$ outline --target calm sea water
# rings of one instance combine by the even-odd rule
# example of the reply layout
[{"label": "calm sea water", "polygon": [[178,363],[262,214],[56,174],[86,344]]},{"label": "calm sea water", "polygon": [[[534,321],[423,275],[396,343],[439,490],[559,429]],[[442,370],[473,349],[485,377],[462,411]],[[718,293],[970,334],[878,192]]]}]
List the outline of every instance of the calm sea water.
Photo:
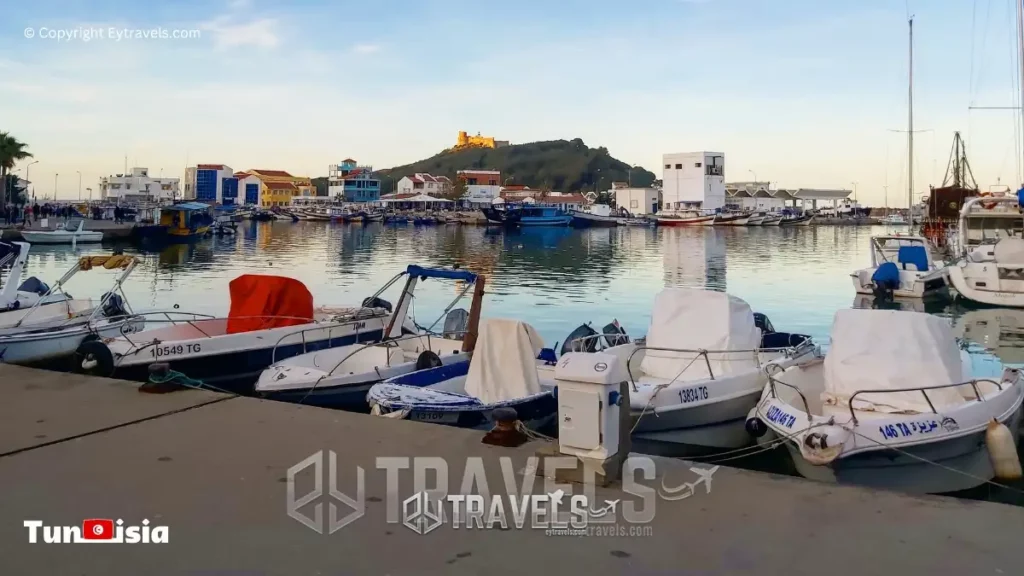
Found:
[{"label": "calm sea water", "polygon": [[[143,260],[123,287],[136,310],[171,309],[226,315],[229,305],[228,282],[242,273],[294,276],[308,286],[318,304],[353,305],[375,292],[408,265],[460,266],[488,277],[483,316],[519,318],[534,326],[550,346],[563,340],[576,326],[591,321],[597,329],[616,318],[633,337],[646,333],[655,295],[666,286],[700,287],[728,292],[749,301],[754,310],[767,314],[778,330],[810,334],[826,346],[834,313],[841,308],[872,306],[870,299],[857,300],[848,274],[870,263],[869,237],[886,229],[863,227],[752,228],[736,227],[568,229],[540,228],[512,231],[473,226],[347,225],[316,222],[242,223],[237,236],[206,239],[195,244],[171,246],[159,252],[145,252],[131,246],[122,247]],[[967,310],[942,303],[925,307],[917,302],[916,309],[950,317],[956,333],[971,341],[977,375],[998,374],[1001,360],[1015,365],[1024,362],[1024,310]],[[111,246],[36,246],[31,250],[27,272],[52,284],[80,255],[109,253]],[[419,325],[430,326],[461,291],[454,281],[431,281],[418,285],[414,312]],[[109,288],[113,272],[93,271],[77,275],[68,285],[68,292],[80,297],[96,297]],[[396,303],[402,285],[398,282],[383,296]],[[468,296],[459,305],[469,308]]]},{"label": "calm sea water", "polygon": [[[236,237],[212,238],[151,253],[124,245],[125,252],[140,256],[142,263],[123,286],[135,311],[174,309],[224,315],[229,307],[228,282],[243,273],[294,276],[308,286],[318,304],[357,305],[410,264],[447,267],[458,265],[488,277],[483,316],[519,318],[533,325],[551,347],[582,323],[591,322],[598,328],[616,318],[633,337],[646,333],[655,295],[666,286],[700,287],[728,292],[749,302],[755,311],[766,313],[778,330],[810,334],[826,347],[834,314],[838,309],[872,306],[870,299],[857,300],[848,274],[870,263],[869,238],[887,230],[864,227],[751,228],[735,227],[571,229],[545,228],[510,231],[469,226],[347,225],[316,222],[242,223]],[[925,306],[919,302],[909,307],[949,318],[956,334],[969,341],[976,376],[997,376],[1004,364],[1024,365],[1024,310],[965,309],[947,304]],[[51,284],[82,255],[110,253],[110,245],[79,247],[32,247],[27,271]],[[432,280],[418,285],[414,311],[418,324],[430,327],[462,289],[455,282]],[[78,274],[68,285],[68,292],[80,297],[97,297],[110,288],[114,272],[97,270]],[[967,495],[1024,505],[1021,495],[983,489]],[[730,464],[781,472],[776,463],[736,462]],[[402,284],[397,283],[384,297],[396,303]],[[468,296],[460,305],[469,309]]]}]

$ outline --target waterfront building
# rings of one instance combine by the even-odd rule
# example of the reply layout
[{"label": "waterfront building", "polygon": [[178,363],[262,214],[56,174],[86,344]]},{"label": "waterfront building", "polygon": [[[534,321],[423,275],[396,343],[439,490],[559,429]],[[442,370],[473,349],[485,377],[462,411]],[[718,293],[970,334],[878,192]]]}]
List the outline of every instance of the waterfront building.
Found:
[{"label": "waterfront building", "polygon": [[238,182],[231,168],[223,164],[198,164],[197,166],[186,169],[185,199],[200,202],[233,205],[238,203]]},{"label": "waterfront building", "polygon": [[249,174],[257,176],[265,183],[289,183],[293,185],[294,189],[293,195],[298,196],[315,196],[315,189],[310,178],[301,176],[294,176],[286,171],[280,170],[251,169],[245,172]]},{"label": "waterfront building", "polygon": [[261,189],[260,204],[261,207],[286,207],[291,205],[294,197],[299,196],[299,190],[295,185],[290,182],[282,181],[263,181]]},{"label": "waterfront building", "polygon": [[836,208],[849,197],[852,191],[843,189],[772,189],[769,182],[735,182],[726,184],[727,206],[740,210],[753,211],[778,211],[789,207],[805,209]]},{"label": "waterfront building", "polygon": [[381,198],[380,189],[380,179],[374,176],[372,166],[359,166],[356,160],[350,158],[342,161],[341,163],[329,166],[328,183],[328,195],[344,202],[369,203],[379,202]]},{"label": "waterfront building", "polygon": [[500,196],[502,186],[500,171],[492,170],[459,170],[455,176],[466,184],[466,192],[461,199],[462,203],[474,208],[488,206],[492,203],[494,199]]},{"label": "waterfront building", "polygon": [[150,177],[148,169],[140,167],[133,167],[130,174],[117,174],[101,178],[99,182],[100,199],[114,202],[153,203],[174,202],[180,193],[179,178]]},{"label": "waterfront building", "polygon": [[442,196],[448,194],[452,188],[452,182],[447,176],[434,176],[428,173],[417,173],[411,176],[405,176],[397,183],[395,192],[399,194],[425,194],[435,196]]},{"label": "waterfront building", "polygon": [[615,200],[616,207],[626,209],[632,214],[637,216],[655,214],[659,209],[661,202],[661,193],[658,189],[650,188],[617,187],[613,185],[612,193]]},{"label": "waterfront building", "polygon": [[704,151],[700,152],[663,154],[663,180],[662,201],[664,210],[679,210],[692,209],[715,210],[725,207],[726,194],[724,180],[724,153]]}]

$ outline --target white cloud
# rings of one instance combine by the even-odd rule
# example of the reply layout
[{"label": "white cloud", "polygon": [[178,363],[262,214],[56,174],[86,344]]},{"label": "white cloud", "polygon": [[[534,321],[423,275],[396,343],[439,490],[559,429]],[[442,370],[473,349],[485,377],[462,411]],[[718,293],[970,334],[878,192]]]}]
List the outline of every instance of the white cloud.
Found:
[{"label": "white cloud", "polygon": [[372,54],[380,51],[381,46],[376,44],[356,44],[352,49],[353,52],[357,54]]},{"label": "white cloud", "polygon": [[235,24],[225,17],[221,17],[200,26],[201,29],[212,33],[215,47],[221,49],[254,46],[265,48],[276,48],[280,43],[280,39],[277,33],[278,24],[276,20],[268,18],[257,19],[246,23]]}]

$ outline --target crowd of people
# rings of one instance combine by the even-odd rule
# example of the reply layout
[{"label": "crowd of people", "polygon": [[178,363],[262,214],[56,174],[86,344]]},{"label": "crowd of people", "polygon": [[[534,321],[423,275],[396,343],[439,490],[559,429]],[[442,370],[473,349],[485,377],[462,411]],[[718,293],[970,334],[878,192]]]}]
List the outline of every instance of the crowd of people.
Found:
[{"label": "crowd of people", "polygon": [[42,218],[59,218],[65,220],[78,214],[70,205],[50,205],[48,202],[41,205],[37,203],[30,205],[29,204],[17,205],[10,203],[3,207],[2,212],[3,221],[6,225],[10,225],[20,223],[27,225]]}]

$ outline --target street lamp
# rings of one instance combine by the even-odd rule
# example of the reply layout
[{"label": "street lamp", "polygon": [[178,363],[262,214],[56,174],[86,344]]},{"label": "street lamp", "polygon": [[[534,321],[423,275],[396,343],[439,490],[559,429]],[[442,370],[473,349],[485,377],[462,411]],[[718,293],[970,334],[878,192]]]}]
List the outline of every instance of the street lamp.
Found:
[{"label": "street lamp", "polygon": [[511,176],[508,177],[503,180],[503,187],[507,186],[509,180],[513,180],[515,178]]},{"label": "street lamp", "polygon": [[752,175],[754,180],[754,184],[755,190],[758,182],[756,174],[753,170],[749,169],[748,168],[748,173],[749,171]]},{"label": "street lamp", "polygon": [[81,188],[82,176],[80,171],[75,171],[78,175],[78,200],[81,201]]},{"label": "street lamp", "polygon": [[[31,186],[31,182],[29,177],[29,173],[30,167],[34,164],[39,162],[40,161],[36,160],[26,165],[26,182]],[[32,194],[34,200],[34,193],[33,195]],[[28,192],[28,190],[25,191]]]},{"label": "street lamp", "polygon": [[58,173],[55,173],[54,178],[54,183],[55,181],[54,188],[54,200],[58,199],[57,198],[58,180]]},{"label": "street lamp", "polygon": [[857,204],[857,190],[858,182],[856,181],[852,181],[851,183],[853,186],[854,199],[854,203]]}]

